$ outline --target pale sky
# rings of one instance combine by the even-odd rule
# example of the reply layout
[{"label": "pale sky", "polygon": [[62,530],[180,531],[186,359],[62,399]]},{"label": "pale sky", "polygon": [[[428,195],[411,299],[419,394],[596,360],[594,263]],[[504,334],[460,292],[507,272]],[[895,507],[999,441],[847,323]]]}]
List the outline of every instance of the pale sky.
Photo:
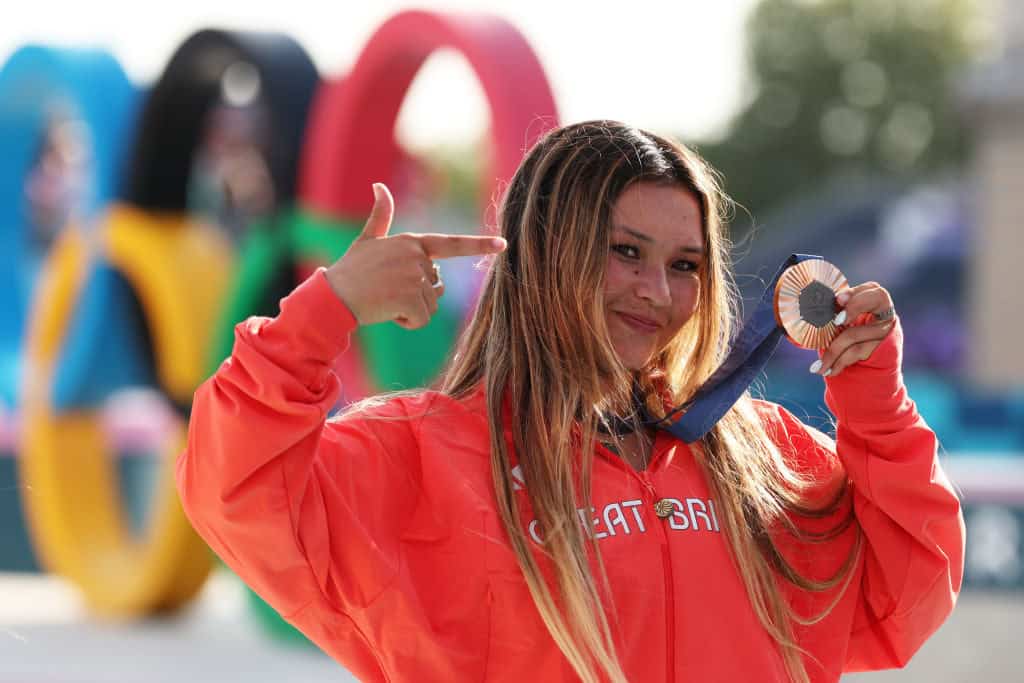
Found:
[{"label": "pale sky", "polygon": [[[451,0],[414,5],[393,0],[348,3],[299,0],[174,0],[156,3],[97,0],[90,2],[29,1],[20,3],[0,23],[0,60],[28,41],[58,46],[102,46],[114,54],[136,84],[147,84],[157,78],[177,46],[195,30],[209,27],[283,32],[292,36],[307,50],[323,77],[343,75],[375,28],[396,12],[409,7],[489,12],[507,19],[526,36],[549,76],[563,122],[594,118],[612,118],[685,138],[702,137],[719,132],[743,101],[743,23],[754,0],[700,0],[600,2],[558,2],[554,0]],[[472,141],[487,123],[486,105],[467,65],[458,56],[441,54],[428,61],[407,99],[399,123],[401,138],[415,147]]]}]

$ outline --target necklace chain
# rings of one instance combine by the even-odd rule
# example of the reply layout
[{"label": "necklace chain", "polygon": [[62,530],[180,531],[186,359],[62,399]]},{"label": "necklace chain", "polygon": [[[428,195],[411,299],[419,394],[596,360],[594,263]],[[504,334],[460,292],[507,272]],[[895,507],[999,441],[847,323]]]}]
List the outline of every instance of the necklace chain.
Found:
[{"label": "necklace chain", "polygon": [[[647,468],[649,455],[648,445],[651,445],[651,440],[644,430],[640,430],[635,432],[637,436],[638,450],[639,455],[638,459],[642,465],[639,469],[643,470]],[[614,453],[622,459],[627,461],[627,456],[618,449],[615,438],[607,440],[601,440],[607,449]]]}]

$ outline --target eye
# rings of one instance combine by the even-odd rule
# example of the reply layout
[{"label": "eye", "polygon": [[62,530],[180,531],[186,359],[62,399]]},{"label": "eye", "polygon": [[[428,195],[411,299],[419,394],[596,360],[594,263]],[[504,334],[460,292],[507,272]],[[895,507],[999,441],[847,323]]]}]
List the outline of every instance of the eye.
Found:
[{"label": "eye", "polygon": [[639,257],[639,251],[635,246],[628,244],[616,244],[612,246],[612,250],[624,257],[628,259],[634,259]]},{"label": "eye", "polygon": [[679,272],[694,272],[698,270],[699,264],[693,261],[685,260],[677,260],[672,267]]}]

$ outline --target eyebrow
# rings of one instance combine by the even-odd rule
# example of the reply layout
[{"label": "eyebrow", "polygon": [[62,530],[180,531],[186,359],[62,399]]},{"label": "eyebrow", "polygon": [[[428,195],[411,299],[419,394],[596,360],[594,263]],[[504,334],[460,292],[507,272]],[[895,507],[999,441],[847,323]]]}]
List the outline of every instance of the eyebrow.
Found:
[{"label": "eyebrow", "polygon": [[[619,224],[617,227],[639,240],[648,243],[652,243],[655,241],[650,236],[624,225]],[[703,256],[705,252],[703,248],[693,245],[680,246],[679,251],[685,252]]]}]

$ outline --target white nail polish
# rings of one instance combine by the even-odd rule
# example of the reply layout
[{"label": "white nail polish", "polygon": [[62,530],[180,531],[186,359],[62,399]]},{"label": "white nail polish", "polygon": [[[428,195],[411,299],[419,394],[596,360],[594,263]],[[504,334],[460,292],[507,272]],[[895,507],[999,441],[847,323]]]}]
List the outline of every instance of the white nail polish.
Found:
[{"label": "white nail polish", "polygon": [[822,374],[823,377],[827,377],[831,375],[832,373],[832,369],[830,368],[823,373]]},{"label": "white nail polish", "polygon": [[820,359],[815,361],[811,364],[809,368],[809,372],[814,373],[819,372],[822,366],[822,362]]},{"label": "white nail polish", "polygon": [[834,325],[840,325],[844,324],[847,318],[846,311],[844,310],[838,313],[835,317],[833,321]]}]

